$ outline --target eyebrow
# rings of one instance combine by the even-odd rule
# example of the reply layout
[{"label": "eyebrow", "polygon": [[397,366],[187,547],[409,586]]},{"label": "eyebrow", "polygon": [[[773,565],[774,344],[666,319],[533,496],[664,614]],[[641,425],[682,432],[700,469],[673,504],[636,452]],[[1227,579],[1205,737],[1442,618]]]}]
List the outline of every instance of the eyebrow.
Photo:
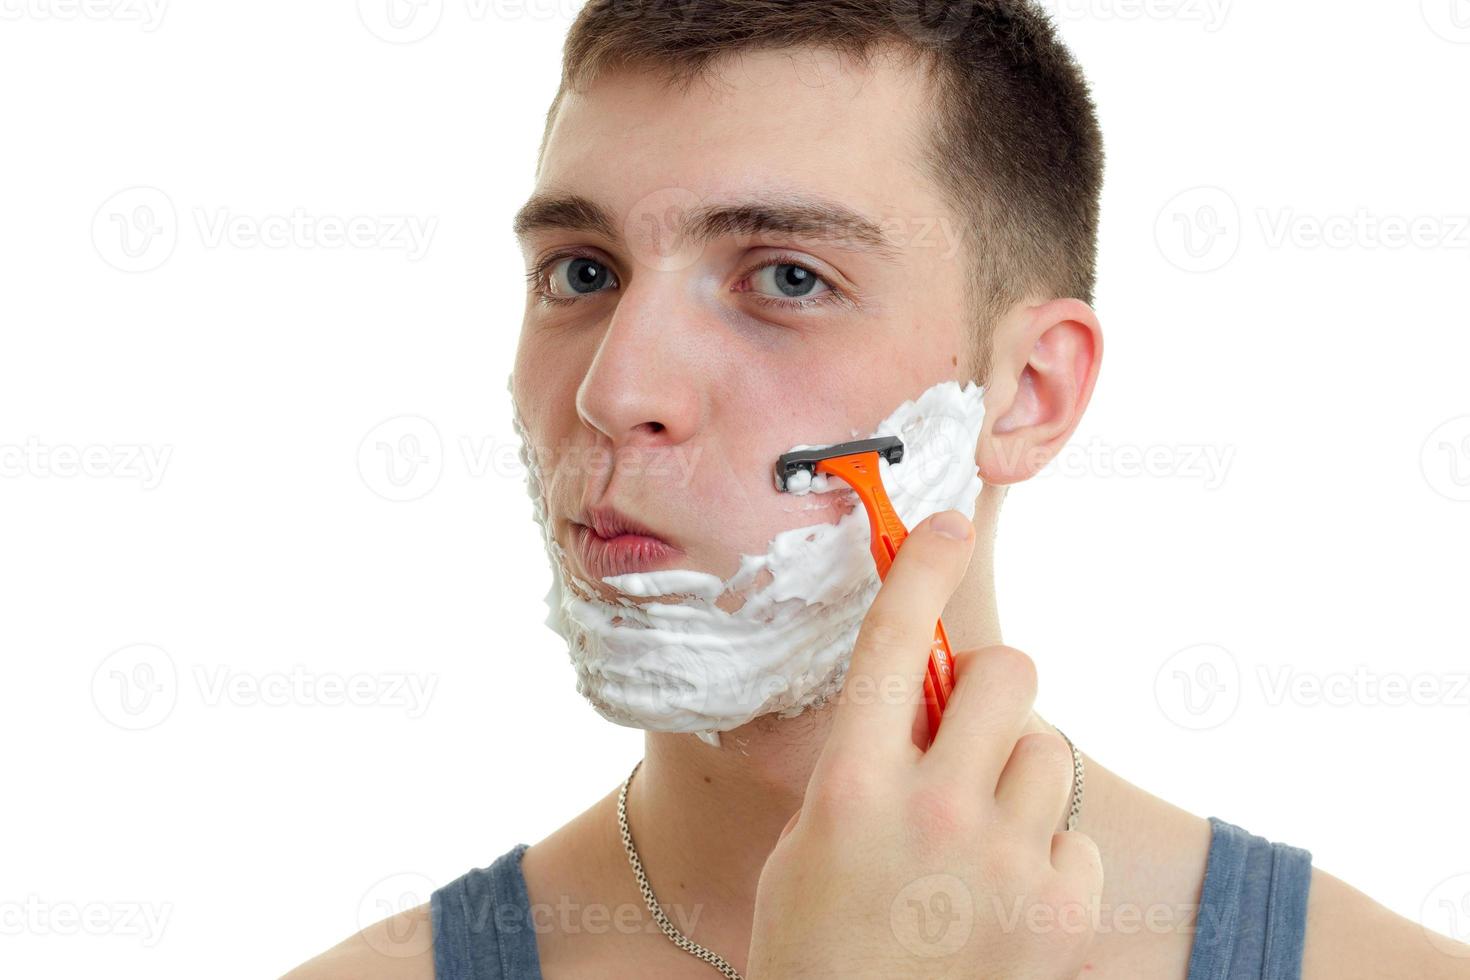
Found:
[{"label": "eyebrow", "polygon": [[[719,237],[735,235],[786,234],[892,258],[901,251],[873,220],[838,202],[816,197],[794,196],[774,201],[763,200],[699,207],[684,214],[675,232],[701,245]],[[512,226],[519,240],[537,232],[552,230],[591,232],[618,244],[623,238],[611,211],[592,200],[577,194],[546,193],[533,195],[517,213]]]}]

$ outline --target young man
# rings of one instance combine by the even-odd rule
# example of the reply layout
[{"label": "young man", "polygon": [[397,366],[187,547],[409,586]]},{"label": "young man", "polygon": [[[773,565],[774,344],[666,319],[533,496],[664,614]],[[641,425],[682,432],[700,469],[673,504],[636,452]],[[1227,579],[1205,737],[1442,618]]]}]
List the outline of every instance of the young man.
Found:
[{"label": "young man", "polygon": [[[528,446],[611,451],[620,465],[600,474],[550,455],[532,483],[554,563],[604,602],[641,606],[653,595],[690,609],[693,651],[758,591],[707,604],[610,575],[690,569],[726,581],[785,532],[851,517],[851,494],[782,495],[770,485],[774,457],[797,446],[871,435],[905,403],[950,381],[983,384],[983,426],[959,452],[979,470],[978,496],[933,507],[909,540],[833,672],[807,680],[845,681],[838,699],[815,682],[750,719],[704,690],[638,692],[636,670],[611,680],[589,650],[634,622],[566,624],[583,691],[606,716],[647,729],[644,759],[625,788],[634,853],[621,832],[618,787],[550,836],[444,888],[429,905],[373,926],[295,971],[290,977],[480,977],[925,976],[1236,978],[1467,977],[1470,961],[1309,863],[1307,854],[1186,813],[1105,771],[1030,710],[1036,675],[1026,655],[1001,646],[990,548],[1005,487],[1033,476],[1067,441],[1087,407],[1103,344],[1091,303],[1103,147],[1086,83],[1044,16],[1023,0],[926,5],[898,0],[685,3],[589,2],[567,38],[564,84],[549,114],[534,194],[515,224],[531,275],[512,392]],[[648,928],[568,929],[528,908],[644,908],[633,856],[665,909],[699,910],[686,942]],[[940,610],[956,655],[956,691],[931,748],[917,684]],[[1086,904],[1100,886],[1099,917],[1081,926],[1028,914]],[[646,463],[700,459],[676,491]],[[1131,929],[1111,920],[1160,908],[1174,913]],[[771,629],[770,645],[802,654],[802,644]],[[937,532],[960,509],[958,540]]]}]

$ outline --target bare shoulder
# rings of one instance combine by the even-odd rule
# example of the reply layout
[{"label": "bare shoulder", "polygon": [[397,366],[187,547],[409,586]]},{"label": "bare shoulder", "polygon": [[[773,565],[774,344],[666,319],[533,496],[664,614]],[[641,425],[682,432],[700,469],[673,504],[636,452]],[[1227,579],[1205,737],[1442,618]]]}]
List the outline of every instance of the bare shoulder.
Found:
[{"label": "bare shoulder", "polygon": [[1307,926],[1302,967],[1303,980],[1351,980],[1387,977],[1414,977],[1423,980],[1467,980],[1470,976],[1470,946],[1463,945],[1396,914],[1334,876],[1314,867],[1308,895]]},{"label": "bare shoulder", "polygon": [[286,974],[281,980],[435,980],[429,905],[427,903],[373,924]]}]

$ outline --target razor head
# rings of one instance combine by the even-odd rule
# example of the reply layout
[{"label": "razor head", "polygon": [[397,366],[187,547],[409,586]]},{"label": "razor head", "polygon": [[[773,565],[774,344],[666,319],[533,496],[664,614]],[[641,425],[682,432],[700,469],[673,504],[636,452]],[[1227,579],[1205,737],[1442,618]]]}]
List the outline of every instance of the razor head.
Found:
[{"label": "razor head", "polygon": [[792,476],[805,471],[812,477],[817,476],[817,465],[823,460],[869,452],[876,452],[891,464],[898,464],[903,459],[904,447],[902,442],[897,436],[885,436],[841,443],[824,447],[793,450],[778,457],[774,469],[775,485],[780,492],[787,492]]}]

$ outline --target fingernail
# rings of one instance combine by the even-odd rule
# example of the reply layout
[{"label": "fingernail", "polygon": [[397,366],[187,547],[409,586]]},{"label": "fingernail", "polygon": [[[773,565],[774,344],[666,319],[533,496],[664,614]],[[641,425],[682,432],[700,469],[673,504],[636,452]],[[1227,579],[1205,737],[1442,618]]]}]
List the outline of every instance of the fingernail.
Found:
[{"label": "fingernail", "polygon": [[932,529],[940,535],[962,541],[968,540],[972,529],[972,524],[962,513],[954,510],[948,510],[936,514],[932,521]]}]

